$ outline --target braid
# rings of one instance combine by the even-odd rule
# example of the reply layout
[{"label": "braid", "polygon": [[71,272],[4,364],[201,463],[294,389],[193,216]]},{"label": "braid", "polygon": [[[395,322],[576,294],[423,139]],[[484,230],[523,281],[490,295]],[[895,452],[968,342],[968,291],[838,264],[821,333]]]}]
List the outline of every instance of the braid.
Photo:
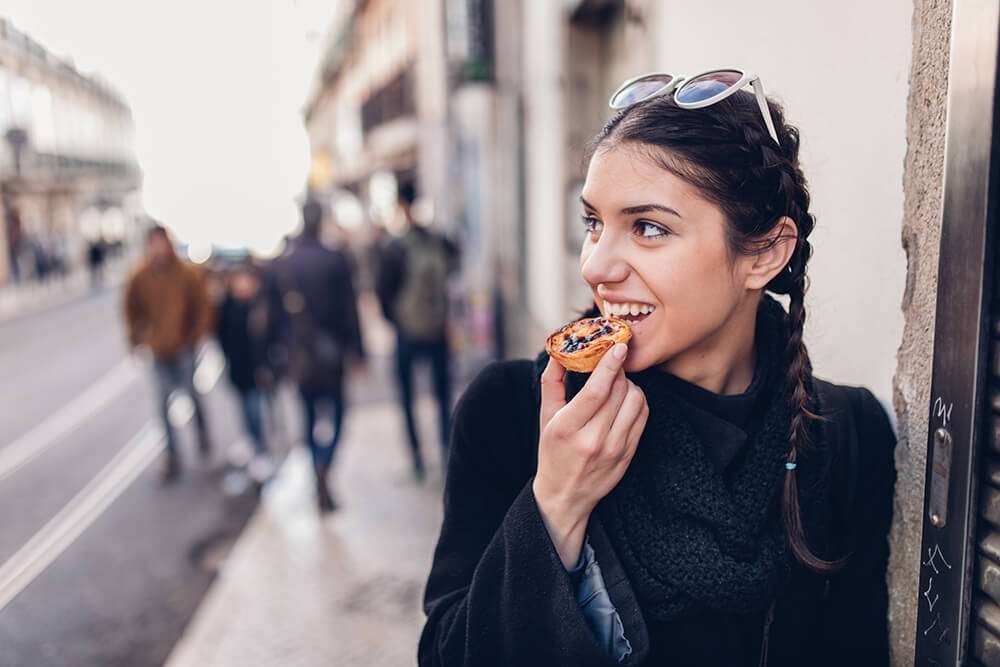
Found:
[{"label": "braid", "polygon": [[811,255],[811,246],[805,236],[815,223],[808,211],[809,195],[801,180],[796,178],[797,166],[786,176],[797,185],[789,196],[789,214],[805,232],[801,232],[787,272],[789,303],[789,327],[786,353],[789,360],[786,380],[790,390],[790,402],[794,413],[789,428],[789,447],[783,488],[782,517],[789,546],[796,559],[807,568],[820,573],[838,570],[846,563],[846,558],[829,562],[816,556],[808,546],[801,518],[796,471],[797,453],[810,447],[809,421],[826,421],[813,408],[813,402],[807,388],[812,375],[812,365],[802,337],[806,315],[804,299],[808,286],[806,266]]}]

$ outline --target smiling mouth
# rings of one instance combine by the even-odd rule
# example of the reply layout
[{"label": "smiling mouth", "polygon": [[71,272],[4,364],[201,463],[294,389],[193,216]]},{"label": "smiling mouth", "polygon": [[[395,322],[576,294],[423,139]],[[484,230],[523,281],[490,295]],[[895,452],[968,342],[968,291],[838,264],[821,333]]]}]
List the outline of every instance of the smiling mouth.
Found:
[{"label": "smiling mouth", "polygon": [[605,301],[603,303],[604,307],[603,311],[605,315],[610,315],[618,317],[624,320],[630,324],[635,324],[644,320],[656,310],[656,307],[649,304],[635,303],[616,303]]}]

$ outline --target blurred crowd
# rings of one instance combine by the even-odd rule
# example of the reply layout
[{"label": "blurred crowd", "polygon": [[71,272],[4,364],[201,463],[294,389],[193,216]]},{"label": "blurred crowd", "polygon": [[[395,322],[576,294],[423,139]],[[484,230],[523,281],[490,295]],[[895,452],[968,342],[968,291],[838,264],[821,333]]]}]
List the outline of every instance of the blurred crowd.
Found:
[{"label": "blurred crowd", "polygon": [[96,288],[104,285],[105,269],[109,260],[120,257],[124,254],[125,246],[122,239],[109,240],[99,235],[87,240],[82,251],[84,257],[75,257],[76,248],[71,244],[66,236],[50,231],[46,233],[28,233],[21,222],[20,213],[17,208],[10,207],[6,214],[8,229],[9,262],[11,283],[26,284],[30,283],[45,284],[54,280],[66,278],[81,258],[90,276],[91,285]]},{"label": "blurred crowd", "polygon": [[451,399],[451,352],[448,341],[448,283],[460,264],[458,247],[430,224],[417,223],[411,211],[417,195],[412,183],[399,184],[396,211],[403,224],[399,235],[378,234],[361,253],[349,244],[346,235],[325,232],[337,228],[329,210],[310,197],[301,205],[301,233],[287,238],[278,257],[265,261],[245,252],[226,252],[202,264],[189,263],[178,254],[168,229],[157,224],[147,231],[143,256],[124,287],[123,310],[129,345],[151,359],[151,374],[167,444],[162,476],[165,483],[177,481],[184,469],[170,412],[171,399],[180,392],[191,397],[199,453],[207,459],[213,452],[211,421],[194,383],[198,346],[214,335],[225,357],[230,383],[239,400],[245,433],[256,453],[248,469],[255,480],[263,484],[273,469],[266,422],[277,420],[276,392],[283,383],[293,386],[303,415],[302,440],[310,450],[315,474],[317,507],[325,513],[338,505],[328,482],[347,409],[347,384],[367,371],[366,353],[358,309],[359,272],[376,293],[382,314],[396,333],[394,373],[401,415],[406,427],[414,478],[424,480],[425,466],[413,412],[414,365],[425,362],[430,366],[439,420],[438,440],[446,455]]}]

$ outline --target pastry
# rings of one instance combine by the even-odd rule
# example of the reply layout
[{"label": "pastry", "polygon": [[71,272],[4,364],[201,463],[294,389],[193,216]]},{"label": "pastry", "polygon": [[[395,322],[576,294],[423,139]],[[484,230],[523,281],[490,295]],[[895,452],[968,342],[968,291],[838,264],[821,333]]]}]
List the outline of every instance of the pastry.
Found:
[{"label": "pastry", "polygon": [[617,343],[628,343],[632,336],[628,323],[623,319],[611,316],[583,319],[564,326],[548,337],[546,347],[548,354],[568,370],[578,372],[591,372],[597,365],[602,356]]}]

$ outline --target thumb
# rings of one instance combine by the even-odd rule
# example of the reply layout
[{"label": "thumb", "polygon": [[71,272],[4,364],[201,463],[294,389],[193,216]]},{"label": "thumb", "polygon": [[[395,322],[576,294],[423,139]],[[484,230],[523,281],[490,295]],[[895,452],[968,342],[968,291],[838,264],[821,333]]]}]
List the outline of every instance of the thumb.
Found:
[{"label": "thumb", "polygon": [[541,377],[540,427],[543,429],[557,412],[566,404],[564,379],[566,370],[556,361],[550,357],[547,365]]}]

